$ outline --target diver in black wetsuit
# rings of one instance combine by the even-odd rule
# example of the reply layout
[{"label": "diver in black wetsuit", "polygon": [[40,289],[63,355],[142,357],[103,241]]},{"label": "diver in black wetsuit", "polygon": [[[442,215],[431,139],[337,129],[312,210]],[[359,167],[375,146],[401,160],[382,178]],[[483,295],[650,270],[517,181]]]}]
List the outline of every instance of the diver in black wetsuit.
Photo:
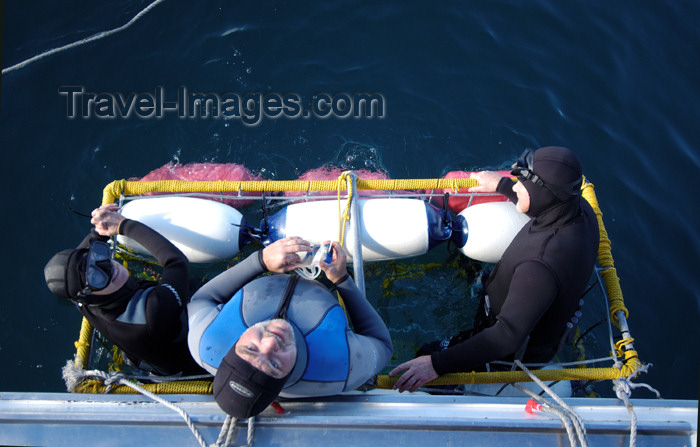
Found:
[{"label": "diver in black wetsuit", "polygon": [[394,385],[395,389],[412,391],[443,374],[482,369],[486,363],[496,360],[512,360],[517,352],[525,348],[522,360],[526,362],[547,362],[554,356],[568,322],[576,310],[591,275],[596,258],[599,241],[597,218],[589,204],[581,197],[582,171],[580,161],[571,150],[560,147],[543,147],[534,152],[528,150],[513,166],[512,174],[518,177],[518,183],[489,171],[471,174],[480,185],[469,189],[473,192],[499,192],[515,202],[519,211],[527,214],[531,219],[516,236],[494,268],[485,284],[486,297],[481,309],[486,309],[475,321],[477,329],[452,338],[448,343],[433,343],[430,351],[395,368],[389,375],[403,374]]},{"label": "diver in black wetsuit", "polygon": [[[92,223],[95,227],[76,249],[62,251],[53,256],[44,269],[45,277],[49,289],[59,297],[72,300],[91,325],[122,350],[131,362],[140,368],[160,375],[185,374],[205,374],[193,359],[187,345],[187,325],[186,306],[189,299],[189,267],[187,259],[182,252],[160,234],[142,223],[127,219],[117,212],[117,205],[105,205],[92,212]],[[150,252],[164,268],[159,282],[136,279],[118,262],[111,259],[107,239],[117,234],[124,235],[138,242]]]}]

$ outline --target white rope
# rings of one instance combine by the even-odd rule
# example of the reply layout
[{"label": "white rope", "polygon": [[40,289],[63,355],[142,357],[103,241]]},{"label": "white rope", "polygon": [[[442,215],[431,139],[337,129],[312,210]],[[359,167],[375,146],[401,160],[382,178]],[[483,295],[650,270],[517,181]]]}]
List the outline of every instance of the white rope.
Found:
[{"label": "white rope", "polygon": [[619,379],[613,379],[613,388],[618,398],[619,399],[624,402],[626,408],[630,416],[630,441],[629,443],[630,447],[636,446],[637,424],[637,418],[633,408],[633,406],[629,399],[629,395],[631,394],[631,388],[630,384],[627,380]]},{"label": "white rope", "polygon": [[540,404],[538,410],[556,415],[561,420],[562,424],[566,430],[569,440],[569,442],[572,447],[576,447],[577,441],[574,432],[573,424],[570,418],[567,414],[567,412],[550,405],[547,401],[537,394],[530,390],[515,383],[509,384],[524,393],[529,395],[533,400]]},{"label": "white rope", "polygon": [[237,437],[237,433],[238,429],[237,424],[237,419],[229,415],[226,419],[223,425],[217,441],[214,447],[226,447],[231,446]]},{"label": "white rope", "polygon": [[[189,415],[181,408],[138,385],[126,379],[124,374],[115,372],[111,373],[107,373],[99,370],[85,370],[77,367],[74,362],[68,361],[63,368],[62,373],[64,380],[69,391],[73,392],[82,381],[87,378],[96,378],[101,380],[106,386],[105,393],[108,393],[114,384],[119,384],[127,386],[165,406],[178,413],[184,420],[201,446],[204,447],[228,447],[233,445],[237,437],[237,419],[229,416],[225,419],[217,441],[210,446],[204,439],[200,431],[197,429]],[[254,436],[254,417],[250,417],[248,421],[247,446],[252,447]]]},{"label": "white rope", "polygon": [[631,378],[636,378],[640,372],[647,372],[649,367],[654,366],[650,363],[641,366],[631,373],[627,378],[621,377],[613,380],[613,390],[615,391],[616,395],[624,404],[630,416],[630,447],[634,447],[636,444],[637,430],[637,418],[629,398],[632,389],[642,387],[647,389],[655,394],[657,398],[661,398],[659,391],[647,384],[643,383],[632,383]]},{"label": "white rope", "polygon": [[[223,425],[217,442],[211,447],[229,447],[233,446],[236,440],[238,431],[237,420],[229,415]],[[246,447],[252,447],[254,438],[254,423],[255,417],[252,417],[247,420],[247,439]]]},{"label": "white rope", "polygon": [[247,447],[252,447],[254,438],[254,423],[255,417],[252,417],[248,419],[248,424],[247,443]]},{"label": "white rope", "polygon": [[[628,395],[631,395],[631,389],[642,387],[647,389],[655,394],[657,398],[661,398],[659,391],[649,385],[645,383],[635,383],[631,382],[631,378],[635,378],[642,372],[647,373],[649,368],[654,365],[652,363],[648,363],[643,365],[639,367],[629,375],[627,379],[624,380],[629,391]],[[619,379],[624,379],[623,377]]]},{"label": "white rope", "polygon": [[179,414],[184,420],[201,446],[204,447],[209,447],[202,435],[196,427],[188,414],[181,408],[174,404],[123,378],[120,373],[114,373],[108,374],[102,371],[96,370],[85,371],[85,376],[87,377],[91,376],[103,379],[105,385],[119,384],[127,386],[150,398],[172,410]]},{"label": "white rope", "polygon": [[[583,422],[579,415],[567,404],[549,387],[536,376],[519,360],[515,360],[516,365],[526,372],[531,379],[536,383],[557,403],[562,407],[563,411],[568,418],[570,418],[576,432],[579,442],[582,447],[586,447],[587,443],[585,427]],[[520,389],[525,390],[522,387]]]},{"label": "white rope", "polygon": [[122,31],[128,28],[144,15],[164,0],[156,0],[145,8],[125,24],[117,28],[110,30],[101,32],[90,37],[56,48],[44,52],[31,58],[2,70],[2,74],[4,75],[10,72],[24,67],[32,63],[57,53],[70,49],[104,38]]},{"label": "white rope", "polygon": [[651,365],[650,364],[639,366],[628,378],[621,377],[613,380],[613,390],[615,391],[616,395],[624,404],[630,416],[630,447],[634,447],[636,444],[637,430],[637,418],[633,408],[633,405],[629,399],[632,389],[640,387],[643,387],[656,394],[657,399],[661,397],[659,392],[648,384],[642,383],[638,384],[631,382],[631,378],[636,377],[641,372],[646,372]]},{"label": "white rope", "polygon": [[541,408],[542,411],[547,412],[554,414],[559,417],[567,432],[567,433],[571,447],[576,447],[577,443],[577,440],[572,421],[566,412],[553,406],[547,405],[543,405]]},{"label": "white rope", "polygon": [[[516,365],[526,372],[531,379],[536,383],[555,401],[562,407],[570,413],[574,420],[575,425],[579,425],[583,428],[583,422],[578,414],[565,402],[553,391],[543,382],[536,376],[523,364],[519,360],[515,360]],[[585,429],[584,434],[585,436]]]},{"label": "white rope", "polygon": [[[227,416],[222,427],[218,438],[214,446],[218,446],[225,445],[226,439],[228,433],[231,429],[231,423],[233,418],[229,416]],[[235,423],[234,421],[234,425],[235,427]]]}]

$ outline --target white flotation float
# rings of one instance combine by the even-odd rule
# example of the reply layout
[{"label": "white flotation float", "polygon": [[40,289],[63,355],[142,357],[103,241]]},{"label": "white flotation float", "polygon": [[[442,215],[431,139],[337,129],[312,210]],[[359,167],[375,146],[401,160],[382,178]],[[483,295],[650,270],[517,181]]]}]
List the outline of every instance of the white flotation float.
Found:
[{"label": "white flotation float", "polygon": [[[420,199],[400,198],[359,199],[360,220],[361,224],[360,238],[362,243],[362,257],[364,261],[373,261],[397,259],[423,254],[439,243],[449,239],[451,231],[445,224],[443,211]],[[266,226],[268,236],[264,243],[270,243],[288,236],[298,236],[314,243],[322,243],[328,240],[338,240],[339,232],[339,220],[338,203],[335,199],[291,204],[263,221],[262,227]],[[351,223],[349,220],[345,229],[345,244],[348,262],[352,262],[354,239]]]},{"label": "white flotation float", "polygon": [[[229,259],[236,255],[248,240],[247,232],[241,231],[246,222],[238,210],[227,205],[209,200],[187,197],[154,197],[132,200],[122,207],[121,213],[124,217],[141,222],[158,232],[170,241],[185,254],[189,261],[195,263],[211,262]],[[141,254],[148,254],[147,250],[135,241],[127,237],[119,235],[116,241]]]},{"label": "white flotation float", "polygon": [[515,236],[529,220],[528,216],[518,211],[512,202],[491,202],[474,205],[466,208],[460,212],[454,222],[452,240],[456,242],[462,253],[471,258],[483,262],[494,263],[498,261]]},{"label": "white flotation float", "polygon": [[[442,242],[451,239],[455,242],[463,254],[478,261],[496,263],[512,240],[529,219],[525,214],[518,212],[514,204],[510,202],[490,202],[471,206],[460,212],[454,221],[450,223],[443,211],[419,199],[389,198],[360,200],[362,258],[366,261],[390,260],[420,255]],[[339,231],[338,202],[333,200],[291,204],[266,220],[268,236],[264,242],[268,244],[284,237],[296,235],[317,244],[329,240],[337,240]],[[352,261],[354,241],[350,222],[345,229],[348,262]]]},{"label": "white flotation float", "polygon": [[[514,237],[530,218],[516,210],[515,205],[509,202],[490,202],[466,207],[451,223],[443,211],[421,199],[405,198],[359,199],[360,231],[363,261],[376,261],[397,259],[421,255],[440,243],[452,239],[463,254],[478,261],[494,263],[498,261]],[[248,232],[241,230],[247,226],[241,213],[234,208],[214,201],[189,197],[155,197],[133,200],[125,205],[121,212],[125,217],[142,222],[162,234],[183,252],[191,263],[213,262],[233,258],[250,239]],[[316,244],[338,239],[339,231],[338,203],[335,199],[291,204],[264,220],[261,225],[268,233],[263,243],[268,244],[288,236],[298,236]],[[352,262],[355,243],[351,220],[345,226],[345,244],[348,262]],[[131,239],[120,235],[116,241],[141,254],[148,254],[147,250]]]}]

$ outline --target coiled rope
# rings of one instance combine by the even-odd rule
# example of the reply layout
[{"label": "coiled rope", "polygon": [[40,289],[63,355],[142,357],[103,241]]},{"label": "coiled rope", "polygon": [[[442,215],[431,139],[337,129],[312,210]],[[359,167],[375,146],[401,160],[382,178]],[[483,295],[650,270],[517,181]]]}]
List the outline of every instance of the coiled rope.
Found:
[{"label": "coiled rope", "polygon": [[[210,446],[185,410],[151,392],[142,386],[128,380],[126,375],[115,371],[110,373],[98,370],[85,370],[81,368],[72,361],[68,361],[61,372],[70,391],[89,378],[101,381],[105,386],[104,393],[109,393],[114,385],[120,385],[128,387],[178,413],[183,419],[199,443],[203,447],[226,447],[234,444],[237,433],[237,419],[227,415],[216,443]],[[248,419],[247,445],[252,446],[254,435],[254,416]]]},{"label": "coiled rope", "polygon": [[203,447],[209,447],[202,435],[196,427],[188,414],[180,407],[164,399],[136,384],[130,381],[125,379],[123,374],[115,372],[108,373],[98,370],[86,370],[78,369],[73,362],[69,361],[63,369],[63,377],[67,384],[72,383],[78,383],[89,377],[101,380],[107,387],[107,391],[115,384],[123,385],[131,388],[174,411],[180,415],[185,421],[199,443]]},{"label": "coiled rope", "polygon": [[146,14],[152,9],[165,0],[156,0],[141,11],[128,22],[120,27],[98,33],[94,35],[69,44],[46,51],[31,58],[2,70],[3,75],[27,66],[32,63],[57,53],[61,52],[107,37],[125,30],[133,25],[138,20]]}]

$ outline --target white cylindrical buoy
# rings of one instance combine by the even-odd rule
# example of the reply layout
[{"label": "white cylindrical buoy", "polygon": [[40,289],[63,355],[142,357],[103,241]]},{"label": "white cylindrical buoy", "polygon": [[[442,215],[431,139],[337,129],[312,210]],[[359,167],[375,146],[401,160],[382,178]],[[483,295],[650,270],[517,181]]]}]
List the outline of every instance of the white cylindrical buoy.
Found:
[{"label": "white cylindrical buoy", "polygon": [[499,260],[515,236],[529,220],[528,216],[518,211],[512,202],[493,202],[474,205],[466,208],[460,212],[455,222],[452,238],[457,244],[463,254],[473,259],[484,262],[494,263]]},{"label": "white cylindrical buoy", "polygon": [[[170,241],[185,254],[189,261],[195,263],[211,262],[229,259],[236,255],[247,241],[247,233],[240,230],[245,224],[242,214],[234,208],[215,201],[188,197],[154,197],[132,200],[122,207],[121,213],[124,217],[141,222],[158,232]],[[117,241],[141,254],[148,254],[147,250],[135,241],[127,237],[119,235]]]},{"label": "white cylindrical buoy", "polygon": [[[361,227],[359,232],[362,246],[362,257],[364,261],[372,261],[396,259],[424,254],[435,245],[450,238],[450,229],[445,226],[442,211],[422,200],[401,198],[383,198],[375,199],[359,200],[359,210]],[[288,236],[299,236],[313,243],[321,243],[327,240],[338,240],[339,232],[338,202],[334,200],[294,203],[267,218],[268,237],[266,244]],[[352,261],[354,238],[350,220],[345,226],[345,249],[348,256],[348,263]],[[341,202],[341,211],[345,204]]]}]

